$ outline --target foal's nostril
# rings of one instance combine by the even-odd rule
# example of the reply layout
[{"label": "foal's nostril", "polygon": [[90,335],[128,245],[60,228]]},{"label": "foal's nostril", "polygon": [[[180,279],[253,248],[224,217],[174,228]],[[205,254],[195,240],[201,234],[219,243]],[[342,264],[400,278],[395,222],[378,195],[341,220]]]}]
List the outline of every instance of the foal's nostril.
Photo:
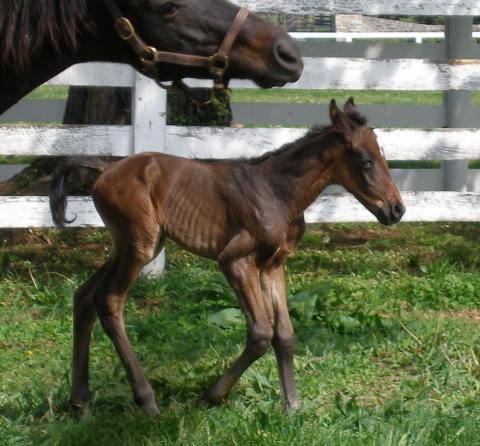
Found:
[{"label": "foal's nostril", "polygon": [[299,77],[303,69],[303,63],[301,56],[297,47],[293,40],[288,36],[282,36],[278,38],[274,45],[273,51],[275,60],[279,66],[293,74]]}]

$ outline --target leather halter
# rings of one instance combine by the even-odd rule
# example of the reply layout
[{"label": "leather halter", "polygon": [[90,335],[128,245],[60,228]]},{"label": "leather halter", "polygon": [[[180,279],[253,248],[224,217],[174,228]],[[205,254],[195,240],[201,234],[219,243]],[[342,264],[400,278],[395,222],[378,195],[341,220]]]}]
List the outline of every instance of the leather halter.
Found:
[{"label": "leather halter", "polygon": [[229,54],[232,47],[244,22],[249,14],[249,10],[245,8],[240,9],[217,52],[210,56],[202,56],[162,51],[157,50],[155,47],[147,45],[143,39],[139,36],[130,20],[124,16],[114,0],[104,0],[105,5],[115,21],[115,28],[120,38],[129,44],[132,49],[138,56],[144,68],[144,72],[155,79],[156,75],[155,65],[158,63],[167,63],[177,65],[198,67],[207,69],[213,78],[215,90],[225,90],[224,75],[229,65]]}]

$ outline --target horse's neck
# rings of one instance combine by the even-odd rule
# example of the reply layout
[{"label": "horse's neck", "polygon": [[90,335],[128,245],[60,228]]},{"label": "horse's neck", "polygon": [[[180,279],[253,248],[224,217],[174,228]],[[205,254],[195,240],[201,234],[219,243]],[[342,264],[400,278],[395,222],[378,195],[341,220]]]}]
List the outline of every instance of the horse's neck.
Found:
[{"label": "horse's neck", "polygon": [[271,161],[274,165],[271,178],[279,192],[279,199],[285,201],[285,206],[293,218],[304,211],[333,180],[333,167],[332,152],[329,148],[331,137],[327,134],[322,137],[316,137],[309,141],[301,143],[287,150]]},{"label": "horse's neck", "polygon": [[[92,18],[96,25],[96,29],[79,36],[78,45],[74,50],[65,45],[60,52],[53,48],[51,44],[47,41],[30,56],[27,69],[16,69],[12,67],[0,67],[0,115],[32,90],[76,63],[99,61],[127,63],[135,63],[136,61],[133,55],[122,46],[117,35],[115,34],[111,17],[100,16]],[[131,60],[125,58],[131,56]]]}]

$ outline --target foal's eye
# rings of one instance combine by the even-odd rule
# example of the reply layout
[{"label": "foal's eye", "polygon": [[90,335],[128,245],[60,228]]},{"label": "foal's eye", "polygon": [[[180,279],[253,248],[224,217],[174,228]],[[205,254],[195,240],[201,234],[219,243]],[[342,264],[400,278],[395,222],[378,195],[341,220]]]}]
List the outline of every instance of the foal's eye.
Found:
[{"label": "foal's eye", "polygon": [[173,15],[176,11],[176,7],[173,3],[167,2],[169,3],[164,3],[163,5],[159,6],[158,11],[161,14],[165,16],[169,16]]}]

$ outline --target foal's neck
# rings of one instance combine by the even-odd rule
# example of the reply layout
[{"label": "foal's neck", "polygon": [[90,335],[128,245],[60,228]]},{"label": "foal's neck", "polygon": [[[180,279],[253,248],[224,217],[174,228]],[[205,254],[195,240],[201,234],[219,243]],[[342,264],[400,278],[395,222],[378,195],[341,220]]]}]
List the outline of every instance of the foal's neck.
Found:
[{"label": "foal's neck", "polygon": [[278,200],[283,202],[283,207],[287,210],[289,218],[297,218],[318,196],[327,186],[333,182],[333,152],[338,143],[331,129],[327,127],[317,134],[310,137],[308,135],[289,147],[280,151],[264,163],[271,166],[267,170]]}]

